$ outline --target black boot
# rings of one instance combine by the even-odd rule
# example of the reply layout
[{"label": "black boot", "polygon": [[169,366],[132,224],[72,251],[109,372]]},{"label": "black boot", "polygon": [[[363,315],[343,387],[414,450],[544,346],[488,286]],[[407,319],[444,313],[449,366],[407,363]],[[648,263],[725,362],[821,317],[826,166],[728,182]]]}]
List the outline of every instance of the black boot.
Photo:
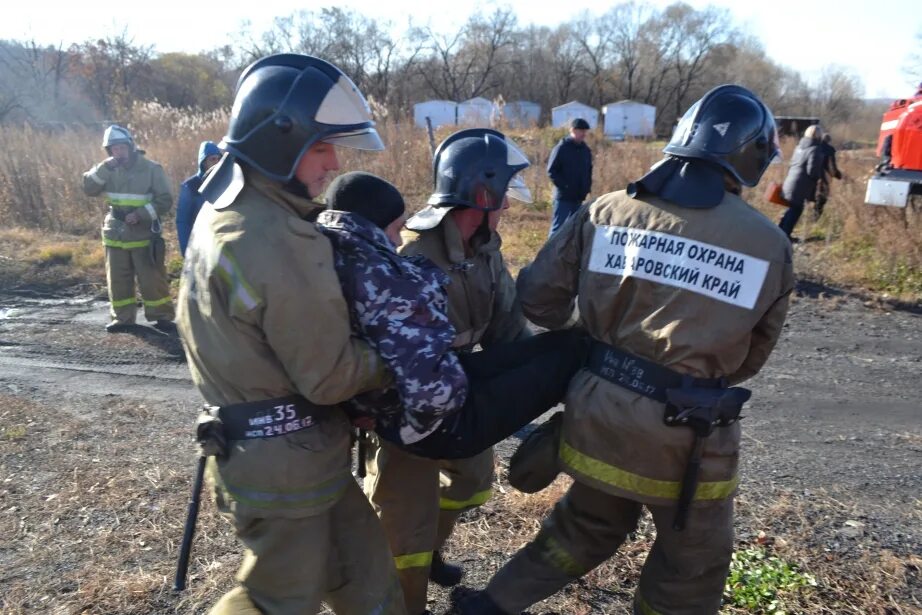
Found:
[{"label": "black boot", "polygon": [[457,611],[460,615],[510,615],[499,607],[489,596],[485,591],[479,591],[465,598],[458,604]]},{"label": "black boot", "polygon": [[457,565],[448,563],[443,560],[440,551],[434,551],[429,577],[431,581],[443,587],[449,587],[457,585],[461,580],[464,574],[463,569]]},{"label": "black boot", "polygon": [[158,330],[168,335],[177,335],[178,333],[176,326],[173,321],[165,320],[158,320],[154,323],[153,327]]},{"label": "black boot", "polygon": [[122,333],[133,332],[137,326],[133,323],[122,322],[115,320],[105,326],[106,331],[109,333]]}]

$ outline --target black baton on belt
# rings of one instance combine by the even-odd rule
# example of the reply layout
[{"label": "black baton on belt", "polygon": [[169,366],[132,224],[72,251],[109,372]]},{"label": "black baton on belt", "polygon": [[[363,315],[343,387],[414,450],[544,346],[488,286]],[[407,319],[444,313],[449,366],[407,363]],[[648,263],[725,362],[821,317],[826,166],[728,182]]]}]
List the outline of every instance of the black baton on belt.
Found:
[{"label": "black baton on belt", "polygon": [[673,530],[678,531],[684,530],[688,512],[696,491],[699,479],[699,470],[706,436],[696,433],[693,447],[687,462],[683,478],[675,516],[673,523]]},{"label": "black baton on belt", "polygon": [[183,591],[186,586],[186,579],[192,543],[195,531],[199,509],[201,493],[207,457],[200,456],[197,463],[195,476],[187,511],[187,515],[182,542],[180,548],[174,585],[174,591]]}]

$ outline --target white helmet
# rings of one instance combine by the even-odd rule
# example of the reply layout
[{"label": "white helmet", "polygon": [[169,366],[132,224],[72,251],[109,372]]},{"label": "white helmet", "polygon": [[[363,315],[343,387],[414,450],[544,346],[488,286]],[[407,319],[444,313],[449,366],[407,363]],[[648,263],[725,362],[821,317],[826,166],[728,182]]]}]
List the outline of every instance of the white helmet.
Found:
[{"label": "white helmet", "polygon": [[129,145],[131,151],[135,151],[136,147],[130,132],[125,128],[116,124],[111,124],[105,131],[102,145],[111,156],[110,146],[121,143]]}]

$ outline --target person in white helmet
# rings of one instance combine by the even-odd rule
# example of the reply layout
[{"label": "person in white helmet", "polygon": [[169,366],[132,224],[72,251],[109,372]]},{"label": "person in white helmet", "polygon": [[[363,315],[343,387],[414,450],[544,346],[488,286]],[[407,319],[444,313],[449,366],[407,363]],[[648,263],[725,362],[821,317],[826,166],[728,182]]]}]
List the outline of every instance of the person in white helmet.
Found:
[{"label": "person in white helmet", "polygon": [[144,151],[137,148],[129,131],[121,126],[113,124],[105,130],[102,146],[110,156],[82,175],[84,192],[90,196],[103,195],[109,208],[102,229],[102,238],[106,251],[106,265],[111,321],[105,328],[110,333],[130,331],[135,323],[137,305],[135,277],[142,296],[145,318],[165,333],[174,333],[174,309],[165,267],[165,244],[161,234],[161,219],[172,207],[172,197],[166,176],[160,164],[146,158]]}]

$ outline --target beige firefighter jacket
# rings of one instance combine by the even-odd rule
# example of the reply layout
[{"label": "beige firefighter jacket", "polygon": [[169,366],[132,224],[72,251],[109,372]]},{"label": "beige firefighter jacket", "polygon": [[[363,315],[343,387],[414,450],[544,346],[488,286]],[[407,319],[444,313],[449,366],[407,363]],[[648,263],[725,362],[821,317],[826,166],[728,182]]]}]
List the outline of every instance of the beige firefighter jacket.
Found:
[{"label": "beige firefighter jacket", "polygon": [[[137,151],[133,163],[127,167],[108,168],[103,161],[82,175],[85,195],[94,196],[103,194],[110,209],[105,218],[102,230],[103,242],[106,246],[120,248],[136,248],[149,246],[152,237],[160,233],[161,219],[171,208],[172,198],[168,181],[161,165],[146,158],[143,151]],[[124,222],[124,217],[133,211],[141,217],[140,223],[130,225]]]},{"label": "beige firefighter jacket", "polygon": [[470,350],[479,343],[484,347],[529,335],[516,293],[515,284],[500,252],[501,240],[499,234],[494,231],[484,240],[473,239],[473,254],[466,256],[463,241],[456,223],[449,213],[435,228],[422,231],[404,230],[402,234],[403,244],[399,252],[405,256],[424,255],[449,275],[451,281],[447,288],[449,319],[457,331],[454,347],[461,350]]},{"label": "beige firefighter jacket", "polygon": [[[622,191],[608,194],[581,209],[547,242],[531,265],[523,269],[518,280],[519,298],[526,316],[535,323],[552,329],[562,327],[571,317],[576,301],[582,323],[594,338],[678,372],[701,378],[725,377],[735,384],[756,374],[764,364],[780,335],[794,283],[790,243],[778,227],[735,195],[727,193],[719,206],[709,209],[684,209],[651,196],[633,200]],[[678,498],[683,471],[694,437],[688,427],[667,427],[663,420],[664,405],[583,370],[573,380],[568,394],[560,458],[567,473],[606,492],[653,504],[671,504]],[[722,500],[736,493],[740,432],[738,423],[717,430],[707,439],[695,502]]]},{"label": "beige firefighter jacket", "polygon": [[[220,406],[298,394],[317,404],[337,404],[365,391],[386,386],[390,379],[379,356],[364,342],[352,336],[348,311],[333,265],[332,245],[308,220],[321,206],[284,191],[280,185],[251,172],[242,190],[228,206],[218,209],[207,203],[199,215],[186,254],[179,296],[178,323],[194,382],[207,403]],[[350,480],[350,425],[344,413],[336,410],[331,417],[310,428],[283,436],[230,442],[228,456],[217,459],[216,488],[232,509],[245,515],[299,517],[326,510],[341,496]]]}]

